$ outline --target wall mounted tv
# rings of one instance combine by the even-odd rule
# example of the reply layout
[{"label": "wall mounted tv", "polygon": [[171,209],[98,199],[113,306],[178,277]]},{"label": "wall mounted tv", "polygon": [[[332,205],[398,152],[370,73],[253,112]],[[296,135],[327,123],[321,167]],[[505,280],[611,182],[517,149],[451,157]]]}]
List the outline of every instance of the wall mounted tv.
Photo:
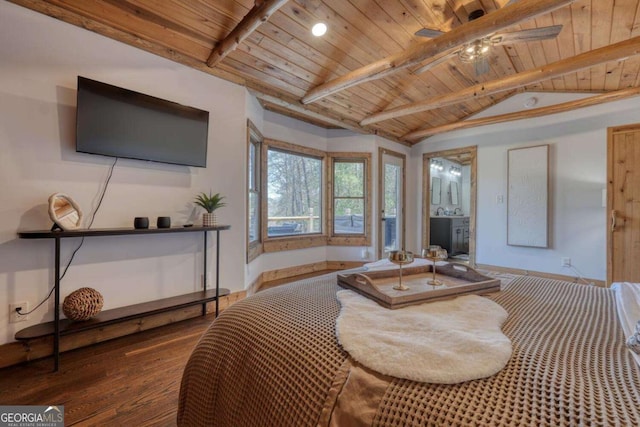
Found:
[{"label": "wall mounted tv", "polygon": [[209,113],[205,111],[78,76],[76,138],[76,151],[87,153],[199,167],[206,167]]}]

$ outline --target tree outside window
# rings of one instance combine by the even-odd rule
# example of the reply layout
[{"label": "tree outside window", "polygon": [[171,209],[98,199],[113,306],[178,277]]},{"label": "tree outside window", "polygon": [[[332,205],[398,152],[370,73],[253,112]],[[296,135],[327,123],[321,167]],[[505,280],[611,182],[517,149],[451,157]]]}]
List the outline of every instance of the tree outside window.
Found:
[{"label": "tree outside window", "polygon": [[365,162],[363,159],[334,159],[333,166],[333,235],[365,235]]},{"label": "tree outside window", "polygon": [[248,228],[249,238],[249,244],[259,242],[260,238],[260,214],[259,210],[260,202],[259,198],[260,194],[259,177],[259,155],[260,151],[259,142],[252,140],[249,146],[249,163],[248,167],[249,173],[248,179],[249,183],[249,198],[248,202],[249,214],[249,224]]},{"label": "tree outside window", "polygon": [[249,119],[247,122],[247,209],[246,222],[247,262],[251,261],[261,254],[263,249],[262,242],[261,226],[262,218],[262,209],[261,205],[262,201],[261,177],[262,161],[261,163],[262,151],[263,137],[259,131]]},{"label": "tree outside window", "polygon": [[269,147],[267,158],[267,208],[268,214],[267,237],[274,237],[322,233],[322,210],[323,178],[322,174],[323,160],[319,158]]}]

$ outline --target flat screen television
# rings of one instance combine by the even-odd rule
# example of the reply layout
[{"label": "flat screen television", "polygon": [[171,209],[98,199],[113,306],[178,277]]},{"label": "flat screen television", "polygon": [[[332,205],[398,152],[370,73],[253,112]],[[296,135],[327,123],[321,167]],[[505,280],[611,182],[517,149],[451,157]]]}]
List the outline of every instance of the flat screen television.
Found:
[{"label": "flat screen television", "polygon": [[205,111],[78,76],[76,136],[76,151],[86,153],[200,167],[206,167],[209,113]]}]

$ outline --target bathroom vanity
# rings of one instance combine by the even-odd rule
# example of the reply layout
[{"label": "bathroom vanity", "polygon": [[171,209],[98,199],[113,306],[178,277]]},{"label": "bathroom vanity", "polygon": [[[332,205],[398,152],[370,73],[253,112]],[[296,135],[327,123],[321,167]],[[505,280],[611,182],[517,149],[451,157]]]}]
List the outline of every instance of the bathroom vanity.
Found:
[{"label": "bathroom vanity", "polygon": [[465,254],[469,252],[469,217],[463,216],[436,216],[430,218],[430,245],[438,245],[447,250],[450,256],[461,254]]}]

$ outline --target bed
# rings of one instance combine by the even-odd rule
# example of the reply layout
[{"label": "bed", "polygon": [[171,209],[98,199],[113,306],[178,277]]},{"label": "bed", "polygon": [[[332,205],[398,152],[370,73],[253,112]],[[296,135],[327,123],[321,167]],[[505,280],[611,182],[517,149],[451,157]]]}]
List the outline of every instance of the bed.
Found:
[{"label": "bed", "polygon": [[358,364],[339,345],[335,332],[340,306],[336,297],[338,288],[335,273],[263,291],[235,304],[221,314],[204,335],[194,350],[184,372],[179,401],[178,426],[349,426],[577,426],[640,426],[640,368],[625,345],[626,337],[617,315],[615,291],[528,276],[519,277],[504,286],[502,291],[489,296],[509,313],[502,332],[511,339],[513,352],[505,368],[491,377],[452,385],[423,383],[381,375]]}]

